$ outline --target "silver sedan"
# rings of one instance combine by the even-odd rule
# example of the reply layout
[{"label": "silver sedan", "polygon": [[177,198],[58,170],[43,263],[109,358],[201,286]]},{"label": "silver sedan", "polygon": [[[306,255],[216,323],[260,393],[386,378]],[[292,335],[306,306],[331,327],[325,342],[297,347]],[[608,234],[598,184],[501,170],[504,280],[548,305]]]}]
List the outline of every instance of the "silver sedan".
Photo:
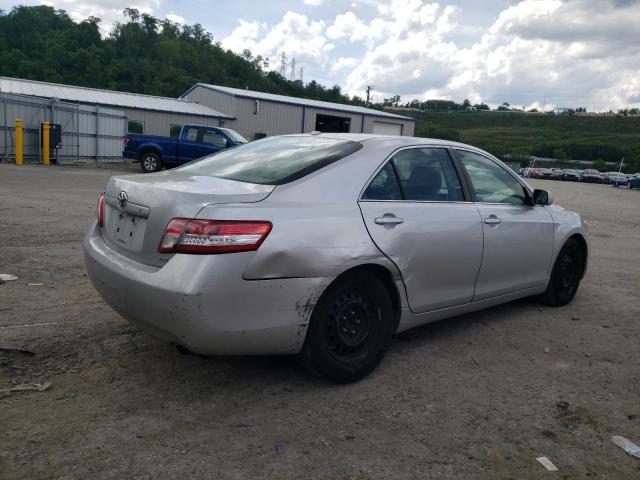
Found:
[{"label": "silver sedan", "polygon": [[97,221],[83,242],[87,269],[95,288],[119,314],[151,335],[199,354],[296,354],[310,370],[340,383],[363,378],[379,364],[393,334],[426,323],[537,294],[550,305],[561,306],[571,301],[586,270],[589,246],[586,228],[579,214],[552,205],[551,193],[533,189],[492,155],[464,144],[429,139],[370,135],[316,133],[267,138],[157,174],[113,177],[98,202]]}]

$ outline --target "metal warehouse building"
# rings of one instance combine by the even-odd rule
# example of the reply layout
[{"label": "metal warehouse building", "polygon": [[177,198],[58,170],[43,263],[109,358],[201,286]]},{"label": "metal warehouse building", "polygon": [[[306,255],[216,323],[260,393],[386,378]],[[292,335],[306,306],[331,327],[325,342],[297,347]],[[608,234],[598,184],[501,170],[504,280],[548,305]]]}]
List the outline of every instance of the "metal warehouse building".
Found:
[{"label": "metal warehouse building", "polygon": [[292,97],[206,84],[198,83],[185,92],[180,98],[224,112],[235,119],[225,121],[225,126],[234,129],[250,140],[273,135],[309,132],[313,131],[375,133],[410,136],[414,134],[415,119],[408,117],[362,107]]},{"label": "metal warehouse building", "polygon": [[182,126],[187,123],[216,125],[235,120],[229,116],[202,105],[178,99],[120,92],[4,77],[0,77],[0,159],[13,159],[15,154],[14,135],[15,119],[22,119],[24,123],[24,141],[25,159],[37,160],[39,156],[39,136],[41,123],[47,121],[53,124],[59,124],[62,132],[60,148],[51,155],[59,161],[108,161],[121,160],[122,140],[127,133],[141,133],[153,135],[176,136]]}]

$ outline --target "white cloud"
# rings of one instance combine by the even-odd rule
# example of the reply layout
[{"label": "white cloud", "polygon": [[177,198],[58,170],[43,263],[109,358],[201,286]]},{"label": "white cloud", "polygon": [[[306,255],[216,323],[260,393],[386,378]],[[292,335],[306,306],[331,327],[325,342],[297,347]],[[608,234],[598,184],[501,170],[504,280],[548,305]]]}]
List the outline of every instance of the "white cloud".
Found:
[{"label": "white cloud", "polygon": [[222,40],[222,45],[226,48],[236,51],[241,51],[246,48],[250,49],[254,55],[260,55],[271,58],[272,69],[278,67],[281,53],[285,52],[289,59],[295,58],[299,66],[321,68],[329,64],[329,52],[336,46],[324,36],[325,25],[323,21],[312,21],[305,15],[289,11],[287,11],[280,22],[271,28],[264,36],[260,37],[260,30],[267,29],[266,25],[240,20],[240,25],[227,37]]},{"label": "white cloud", "polygon": [[42,4],[66,11],[69,16],[76,22],[82,21],[91,16],[97,17],[102,20],[101,27],[103,34],[109,33],[113,26],[113,22],[117,21],[121,22],[126,20],[122,13],[125,8],[133,8],[137,9],[142,13],[152,14],[160,5],[163,0],[136,0],[134,4],[126,0],[28,0],[17,2],[10,2],[6,0],[0,0],[0,8],[8,10],[14,5],[18,4],[25,5],[40,5]]},{"label": "white cloud", "polygon": [[237,52],[241,52],[245,49],[254,50],[260,33],[261,28],[266,28],[266,24],[261,24],[256,21],[251,22],[240,19],[239,24],[232,32],[229,36],[225,37],[221,42],[222,47]]},{"label": "white cloud", "polygon": [[[525,0],[509,6],[498,15],[492,26],[471,45],[463,49],[456,44],[456,33],[460,30],[454,21],[461,8],[434,3],[424,3],[419,0],[391,0],[378,5],[379,17],[366,24],[347,14],[338,15],[326,34],[331,38],[352,40],[364,39],[368,50],[347,76],[346,88],[349,93],[362,95],[367,85],[375,85],[378,95],[384,97],[399,93],[407,99],[415,97],[483,100],[496,104],[507,101],[513,104],[581,105],[608,108],[640,103],[640,80],[637,73],[640,68],[640,28],[636,27],[640,14],[640,2],[617,0]],[[384,26],[376,38],[371,33],[375,24]],[[366,35],[355,35],[359,31],[370,32]]]},{"label": "white cloud", "polygon": [[337,61],[333,62],[331,68],[331,74],[335,74],[347,68],[352,67],[357,64],[359,60],[353,57],[340,57]]},{"label": "white cloud", "polygon": [[[271,68],[279,69],[281,52],[304,68],[306,79],[314,78],[328,84],[341,83],[349,93],[362,96],[367,85],[375,85],[377,98],[399,94],[408,100],[414,97],[483,100],[495,104],[507,101],[513,104],[591,106],[602,108],[640,105],[640,27],[640,0],[508,0],[501,12],[492,1],[482,8],[483,14],[478,16],[476,6],[470,7],[472,0],[353,0],[329,3],[325,0],[305,0],[301,3],[290,0],[291,9],[305,5],[322,7],[307,10],[305,15],[281,7],[281,3],[258,5],[249,11],[241,2],[229,2],[224,7],[229,15],[242,15],[234,30],[221,41],[223,46],[237,52],[249,49],[254,54],[270,58]],[[66,11],[76,21],[92,16],[101,17],[103,32],[109,32],[114,20],[123,21],[122,10],[130,7],[184,24],[182,4],[169,5],[169,0],[102,0],[20,0],[25,4],[34,5],[44,3]],[[275,8],[281,8],[280,21],[264,23],[264,11]],[[203,4],[201,15],[213,17],[213,7]],[[16,2],[9,0],[0,0],[0,8],[9,10]],[[494,8],[494,19],[488,18],[486,12]],[[216,37],[217,24],[210,27]]]},{"label": "white cloud", "polygon": [[186,24],[186,20],[181,16],[174,13],[170,13],[166,15],[165,14],[165,18],[170,21],[174,23],[176,23],[182,25]]}]

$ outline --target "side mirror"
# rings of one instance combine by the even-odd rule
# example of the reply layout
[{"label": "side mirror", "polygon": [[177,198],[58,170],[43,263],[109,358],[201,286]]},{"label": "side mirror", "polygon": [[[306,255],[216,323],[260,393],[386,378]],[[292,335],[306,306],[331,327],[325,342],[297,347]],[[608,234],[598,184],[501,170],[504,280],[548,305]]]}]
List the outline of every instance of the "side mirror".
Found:
[{"label": "side mirror", "polygon": [[553,201],[553,197],[551,193],[547,191],[539,189],[535,189],[533,192],[532,199],[534,205],[551,205]]}]

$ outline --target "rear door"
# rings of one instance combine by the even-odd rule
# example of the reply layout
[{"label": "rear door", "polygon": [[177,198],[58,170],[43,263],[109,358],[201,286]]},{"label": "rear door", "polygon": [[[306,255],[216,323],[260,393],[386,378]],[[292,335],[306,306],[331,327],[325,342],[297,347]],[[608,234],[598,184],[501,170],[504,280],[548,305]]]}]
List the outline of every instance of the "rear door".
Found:
[{"label": "rear door", "polygon": [[489,157],[465,149],[455,149],[456,154],[467,173],[474,191],[476,206],[481,216],[484,235],[484,249],[481,269],[476,283],[474,300],[481,300],[530,288],[542,286],[546,283],[553,250],[554,227],[552,218],[545,206],[533,206],[529,199],[529,193],[512,172]]},{"label": "rear door", "polygon": [[204,155],[201,152],[201,148],[198,142],[201,134],[201,127],[193,126],[184,126],[178,143],[178,150],[177,159],[178,163],[184,163],[199,158]]},{"label": "rear door", "polygon": [[411,147],[398,152],[382,167],[365,190],[359,203],[368,231],[379,249],[396,264],[402,275],[407,291],[409,304],[412,311],[420,313],[470,302],[473,296],[475,283],[482,257],[482,227],[478,211],[471,201],[460,179],[460,171],[454,164],[447,149],[434,147],[424,148]]}]

